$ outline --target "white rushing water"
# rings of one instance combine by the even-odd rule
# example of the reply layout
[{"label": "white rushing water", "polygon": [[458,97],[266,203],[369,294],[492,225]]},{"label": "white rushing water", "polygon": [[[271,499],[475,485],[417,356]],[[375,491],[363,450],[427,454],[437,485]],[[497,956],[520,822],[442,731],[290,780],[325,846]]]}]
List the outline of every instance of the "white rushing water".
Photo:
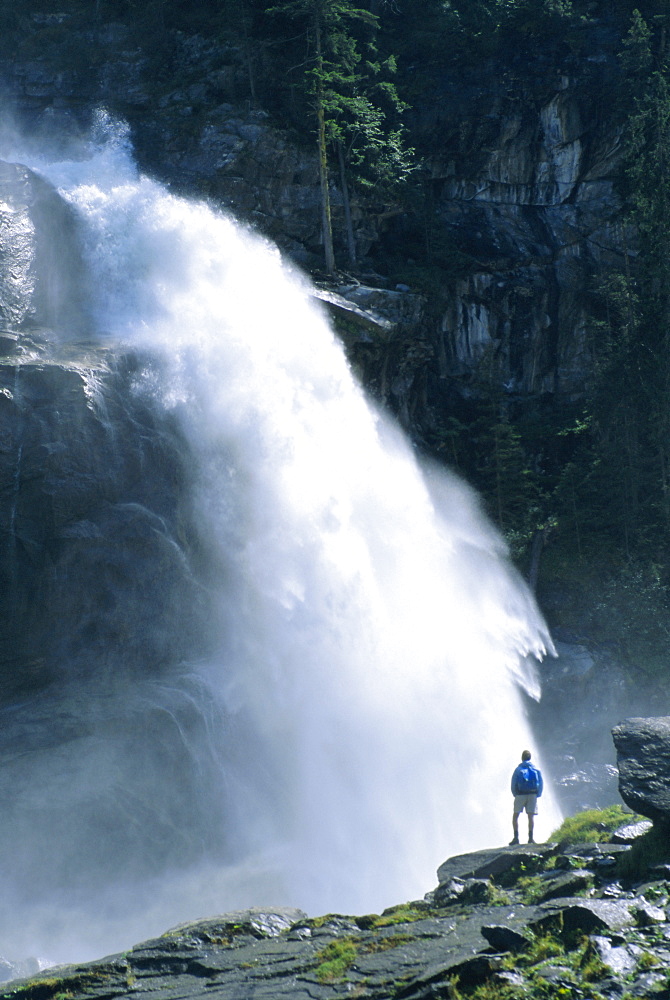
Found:
[{"label": "white rushing water", "polygon": [[[177,197],[137,172],[121,129],[107,122],[107,138],[78,160],[28,163],[55,185],[81,219],[85,256],[93,276],[95,325],[107,343],[140,346],[160,359],[161,379],[138,374],[138,388],[177,416],[188,440],[200,533],[219,572],[215,601],[219,653],[194,668],[222,723],[213,736],[221,752],[221,794],[225,793],[236,856],[156,883],[104,942],[108,949],[166,929],[171,923],[247,905],[295,904],[311,913],[372,911],[422,895],[436,885],[435,869],[449,855],[508,842],[511,832],[510,774],[525,746],[535,747],[523,711],[518,685],[537,695],[536,681],[526,653],[542,654],[549,638],[531,597],[506,558],[505,546],[467,487],[447,472],[422,467],[394,423],[370,405],[350,372],[343,351],[303,280],[287,271],[276,250],[207,205]],[[547,836],[560,817],[549,790],[542,802],[537,834]],[[89,952],[103,943],[74,927]]]}]

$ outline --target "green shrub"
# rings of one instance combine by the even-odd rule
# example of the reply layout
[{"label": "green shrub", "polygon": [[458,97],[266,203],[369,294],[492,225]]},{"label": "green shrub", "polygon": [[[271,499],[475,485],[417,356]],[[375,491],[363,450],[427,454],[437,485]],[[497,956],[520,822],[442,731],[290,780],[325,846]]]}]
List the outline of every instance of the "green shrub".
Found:
[{"label": "green shrub", "polygon": [[535,936],[528,948],[518,957],[518,964],[527,967],[532,967],[540,964],[550,959],[561,958],[565,958],[565,948],[561,940],[551,933],[545,933]]}]

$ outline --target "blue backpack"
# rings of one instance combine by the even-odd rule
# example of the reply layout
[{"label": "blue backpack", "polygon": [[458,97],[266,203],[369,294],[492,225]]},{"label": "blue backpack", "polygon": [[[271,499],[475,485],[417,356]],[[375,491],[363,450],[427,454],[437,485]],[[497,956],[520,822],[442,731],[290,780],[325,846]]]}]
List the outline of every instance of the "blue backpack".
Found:
[{"label": "blue backpack", "polygon": [[517,794],[532,794],[538,791],[539,785],[537,773],[532,764],[527,763],[520,766],[517,771],[516,782]]}]

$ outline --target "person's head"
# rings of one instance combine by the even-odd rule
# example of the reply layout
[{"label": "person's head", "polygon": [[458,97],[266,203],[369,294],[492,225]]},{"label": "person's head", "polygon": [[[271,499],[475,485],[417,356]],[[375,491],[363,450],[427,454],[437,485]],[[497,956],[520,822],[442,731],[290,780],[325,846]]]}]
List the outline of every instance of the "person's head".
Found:
[{"label": "person's head", "polygon": [[528,750],[524,750],[522,753],[521,757],[522,763],[531,759],[531,752]]}]

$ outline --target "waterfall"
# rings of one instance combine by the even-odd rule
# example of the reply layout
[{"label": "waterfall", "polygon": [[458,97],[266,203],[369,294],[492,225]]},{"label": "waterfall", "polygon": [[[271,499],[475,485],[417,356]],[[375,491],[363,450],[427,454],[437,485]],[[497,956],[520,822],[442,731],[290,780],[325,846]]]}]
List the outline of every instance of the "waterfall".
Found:
[{"label": "waterfall", "polygon": [[[331,911],[362,913],[421,896],[436,885],[435,869],[450,854],[507,843],[511,833],[509,778],[524,746],[534,747],[520,693],[539,694],[532,660],[552,645],[532,597],[508,560],[505,544],[482,513],[473,492],[453,474],[420,462],[394,422],[368,402],[306,280],[286,267],[276,249],[208,205],[179,197],[137,172],[123,127],[102,118],[101,135],[73,159],[24,158],[25,163],[52,183],[77,216],[93,335],[108,347],[137,353],[131,392],[175,421],[187,446],[190,516],[200,551],[201,584],[210,609],[205,653],[179,663],[169,684],[152,680],[133,704],[135,740],[152,738],[142,732],[142,706],[155,698],[172,718],[193,759],[192,778],[203,816],[212,816],[199,861],[151,874],[123,889],[124,872],[118,870],[94,901],[61,892],[56,922],[44,900],[32,925],[42,952],[57,959],[89,957],[124,946],[181,921],[248,905],[296,905],[315,915]],[[547,836],[560,817],[549,790],[543,801],[537,831]],[[184,702],[203,719],[195,738],[178,720]],[[167,764],[159,780],[162,796],[180,793]],[[126,816],[111,835],[124,844]],[[147,606],[147,621],[161,612]],[[95,761],[102,778],[103,753]]]}]

